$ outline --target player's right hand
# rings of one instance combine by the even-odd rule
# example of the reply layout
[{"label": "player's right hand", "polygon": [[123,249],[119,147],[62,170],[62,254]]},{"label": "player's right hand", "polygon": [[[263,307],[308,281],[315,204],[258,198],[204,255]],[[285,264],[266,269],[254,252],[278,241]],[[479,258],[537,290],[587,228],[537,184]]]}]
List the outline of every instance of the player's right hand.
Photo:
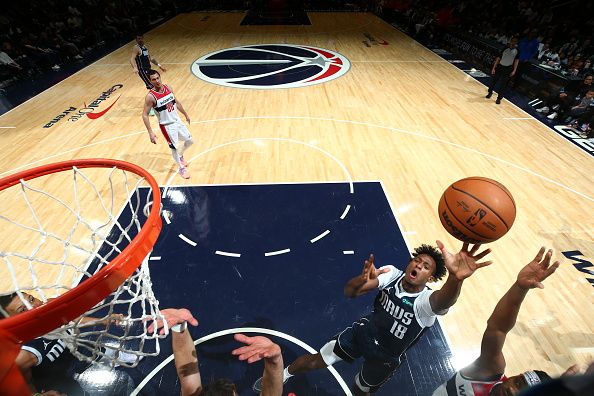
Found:
[{"label": "player's right hand", "polygon": [[153,133],[149,133],[149,135],[151,143],[156,144],[157,142],[157,136]]}]

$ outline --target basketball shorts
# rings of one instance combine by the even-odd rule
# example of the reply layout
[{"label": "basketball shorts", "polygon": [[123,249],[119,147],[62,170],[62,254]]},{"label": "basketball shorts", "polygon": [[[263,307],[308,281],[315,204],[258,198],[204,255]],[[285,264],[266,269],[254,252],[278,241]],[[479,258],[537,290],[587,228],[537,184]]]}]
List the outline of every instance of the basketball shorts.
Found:
[{"label": "basketball shorts", "polygon": [[175,149],[179,148],[180,142],[191,140],[192,136],[187,128],[181,121],[178,121],[173,123],[165,125],[160,124],[160,128],[163,135],[167,141],[170,148]]},{"label": "basketball shorts", "polygon": [[360,357],[364,358],[363,366],[355,378],[355,382],[360,389],[365,392],[375,392],[386,382],[391,378],[394,372],[399,366],[401,362],[401,358],[388,355],[384,352],[382,347],[376,344],[374,339],[368,335],[367,326],[369,326],[369,322],[365,317],[351,325],[337,335],[320,349],[320,353],[325,363],[331,365],[338,361],[343,360],[350,363]]}]

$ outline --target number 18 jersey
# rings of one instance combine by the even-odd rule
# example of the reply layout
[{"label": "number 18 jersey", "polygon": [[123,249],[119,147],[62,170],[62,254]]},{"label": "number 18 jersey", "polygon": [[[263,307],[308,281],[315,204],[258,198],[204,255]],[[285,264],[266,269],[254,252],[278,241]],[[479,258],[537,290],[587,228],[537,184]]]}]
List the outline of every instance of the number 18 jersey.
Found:
[{"label": "number 18 jersey", "polygon": [[434,313],[429,302],[429,298],[433,291],[427,288],[417,293],[408,293],[402,288],[402,283],[405,273],[392,266],[381,267],[390,268],[389,272],[379,275],[379,287],[380,291],[375,299],[373,312],[368,317],[370,321],[369,326],[373,331],[373,335],[383,349],[389,351],[393,357],[399,356],[407,350],[422,333],[424,329],[433,325],[437,314],[444,314],[448,311]]}]

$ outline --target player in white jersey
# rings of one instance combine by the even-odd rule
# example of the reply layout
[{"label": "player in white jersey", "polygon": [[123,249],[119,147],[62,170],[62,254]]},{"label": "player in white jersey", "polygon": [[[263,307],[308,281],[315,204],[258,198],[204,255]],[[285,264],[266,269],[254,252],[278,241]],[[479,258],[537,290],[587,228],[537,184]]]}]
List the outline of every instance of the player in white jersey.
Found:
[{"label": "player in white jersey", "polygon": [[159,123],[160,128],[171,149],[173,158],[176,163],[179,167],[179,174],[187,180],[190,176],[187,170],[188,165],[183,156],[186,149],[193,144],[192,136],[187,128],[181,121],[177,112],[177,108],[184,115],[188,124],[190,124],[190,119],[181,102],[175,98],[173,91],[170,86],[166,85],[161,82],[159,72],[155,70],[150,70],[149,75],[150,81],[153,86],[149,91],[145,98],[145,102],[142,117],[152,143],[156,145],[157,137],[151,127],[149,119],[149,113],[151,109],[155,110]]},{"label": "player in white jersey", "polygon": [[[515,325],[521,304],[530,289],[539,288],[544,288],[541,282],[553,273],[560,266],[557,260],[551,266],[552,249],[545,254],[545,250],[543,246],[534,259],[520,271],[515,282],[504,296],[499,301],[487,322],[487,326],[482,339],[480,356],[471,364],[463,368],[450,379],[433,392],[433,396],[510,396],[518,394],[521,389],[538,384],[550,377],[543,371],[528,371],[522,374],[507,378],[503,375],[506,364],[502,350],[507,334]],[[566,373],[573,371],[576,366],[571,366]]]}]

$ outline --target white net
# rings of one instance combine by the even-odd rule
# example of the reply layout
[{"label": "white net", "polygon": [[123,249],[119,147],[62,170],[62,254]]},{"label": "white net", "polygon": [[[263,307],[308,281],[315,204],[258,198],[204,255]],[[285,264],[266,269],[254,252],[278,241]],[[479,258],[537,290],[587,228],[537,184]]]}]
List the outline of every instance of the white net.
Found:
[{"label": "white net", "polygon": [[[2,264],[0,271],[0,295],[3,300],[0,310],[3,316],[15,315],[38,306],[72,289],[94,275],[108,264],[126,248],[142,228],[152,202],[152,190],[144,178],[132,172],[117,168],[73,168],[69,170],[51,174],[19,183],[0,192],[0,257]],[[146,330],[150,325],[162,319],[157,300],[153,294],[147,256],[130,277],[106,298],[98,303],[84,314],[43,337],[62,340],[78,359],[112,365],[135,366],[143,356],[158,354],[161,335]]]}]

